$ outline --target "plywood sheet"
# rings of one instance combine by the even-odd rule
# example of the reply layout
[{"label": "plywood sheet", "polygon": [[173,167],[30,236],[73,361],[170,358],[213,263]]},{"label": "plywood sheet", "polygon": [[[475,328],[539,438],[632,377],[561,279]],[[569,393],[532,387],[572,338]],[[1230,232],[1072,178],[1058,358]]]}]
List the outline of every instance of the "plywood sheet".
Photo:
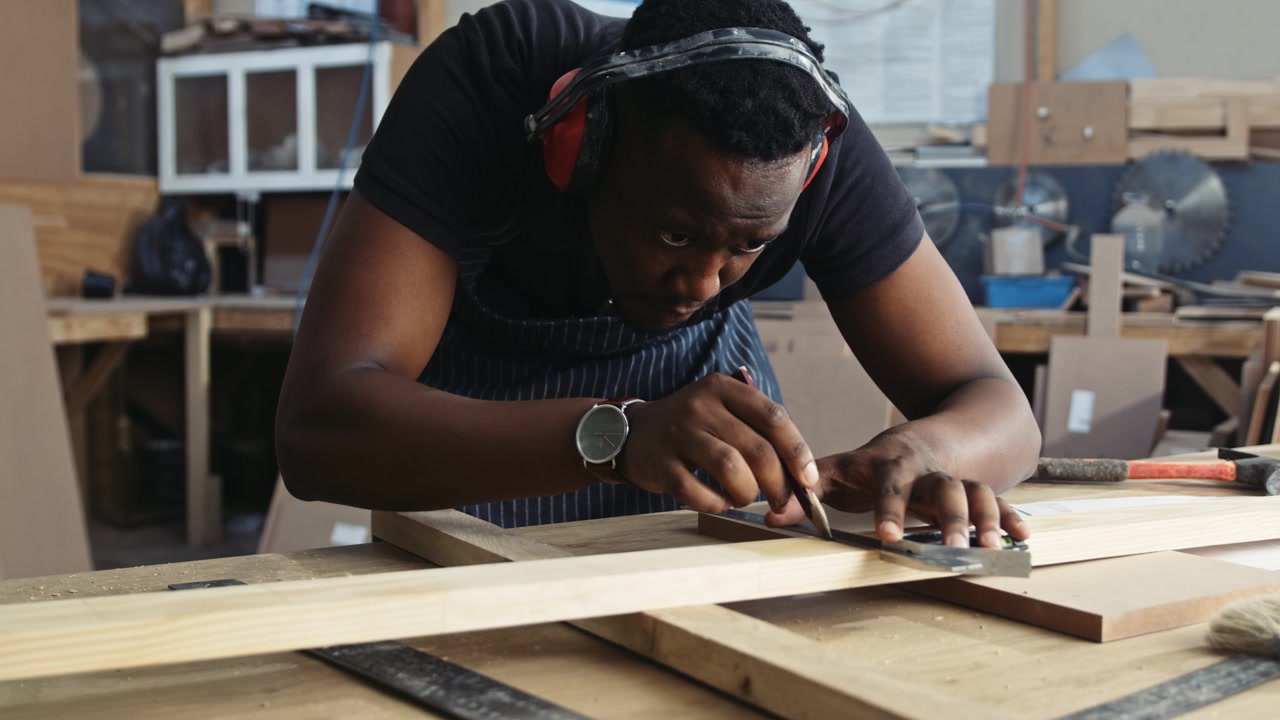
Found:
[{"label": "plywood sheet", "polygon": [[1218,610],[1232,602],[1260,594],[1280,591],[1280,573],[1178,552],[1157,553],[1084,562],[1040,569],[1031,578],[955,578],[904,584],[903,589],[1098,642],[1106,642],[1209,620]]},{"label": "plywood sheet", "polygon": [[0,579],[85,571],[91,569],[83,512],[69,433],[40,283],[30,214],[26,208],[0,205],[0,335],[5,349],[0,354],[0,480]]},{"label": "plywood sheet", "polygon": [[[1036,82],[1031,85],[1031,135],[1029,145],[1029,162],[1034,165],[1124,164],[1128,157],[1127,103],[1127,82]],[[1026,114],[1021,83],[991,84],[988,100],[988,163],[994,165],[1013,165],[1018,163]],[[1038,112],[1042,107],[1046,111],[1043,115]]]},{"label": "plywood sheet", "polygon": [[0,48],[0,97],[4,97],[4,110],[0,115],[0,179],[35,180],[72,180],[81,172],[81,147],[78,73],[78,13],[76,0],[0,0],[0,26],[6,29]]}]

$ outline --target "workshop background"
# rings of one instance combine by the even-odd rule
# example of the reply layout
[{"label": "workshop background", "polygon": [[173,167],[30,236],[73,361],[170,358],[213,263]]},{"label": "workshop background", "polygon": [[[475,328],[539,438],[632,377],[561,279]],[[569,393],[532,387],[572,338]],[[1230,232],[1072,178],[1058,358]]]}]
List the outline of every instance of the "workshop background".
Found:
[{"label": "workshop background", "polygon": [[[368,511],[296,500],[279,484],[272,443],[275,402],[316,250],[348,190],[361,153],[399,81],[422,47],[484,1],[438,0],[0,0],[0,94],[0,312],[6,339],[0,362],[0,545],[0,578],[366,542]],[[1047,454],[1133,457],[1280,440],[1276,411],[1280,353],[1280,248],[1273,220],[1280,187],[1280,45],[1273,41],[1280,5],[1268,0],[824,0],[797,0],[793,5],[827,48],[828,63],[897,166],[941,250],[1038,412]],[[791,414],[819,453],[848,449],[899,420],[895,411],[857,364],[799,269],[752,301]],[[1125,272],[1119,301],[1090,306],[1089,275]],[[1120,236],[1124,268],[1093,262],[1096,236]],[[1112,342],[1114,354],[1088,353],[1061,340],[1083,335]],[[624,17],[636,5],[626,0],[582,1],[588,7]]]}]

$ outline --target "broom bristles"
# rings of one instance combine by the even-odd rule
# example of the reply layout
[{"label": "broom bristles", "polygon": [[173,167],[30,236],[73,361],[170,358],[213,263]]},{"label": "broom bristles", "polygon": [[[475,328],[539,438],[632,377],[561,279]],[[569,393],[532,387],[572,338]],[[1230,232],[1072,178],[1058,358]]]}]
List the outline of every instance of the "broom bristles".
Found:
[{"label": "broom bristles", "polygon": [[1209,644],[1217,650],[1269,657],[1280,657],[1280,595],[1273,595],[1239,602],[1225,608],[1210,624],[1207,639]]}]

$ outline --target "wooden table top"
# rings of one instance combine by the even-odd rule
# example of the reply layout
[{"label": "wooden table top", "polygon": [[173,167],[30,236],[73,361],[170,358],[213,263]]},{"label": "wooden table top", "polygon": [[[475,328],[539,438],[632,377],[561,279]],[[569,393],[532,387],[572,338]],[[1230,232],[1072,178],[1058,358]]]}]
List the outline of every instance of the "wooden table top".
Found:
[{"label": "wooden table top", "polygon": [[[1137,691],[1223,659],[1204,646],[1204,624],[1100,644],[915,595],[902,587],[878,587],[735,604],[733,609],[773,623],[859,659],[875,658],[886,670],[944,688],[950,693],[1031,718],[1052,718]],[[423,717],[421,711],[374,690],[299,652],[1,683],[0,714],[5,717],[254,717]],[[761,716],[755,709],[561,623],[411,640],[410,644],[595,718],[724,718]],[[0,582],[0,604],[166,590],[168,583],[233,578],[253,583],[420,569],[430,564],[382,542],[329,549],[231,558]],[[695,513],[677,512],[528,528],[513,531],[579,555],[718,543],[697,533]],[[1012,502],[1159,494],[1223,495],[1235,492],[1214,483],[1158,482],[1113,486],[1020,485],[1007,495]],[[1271,718],[1280,704],[1280,682],[1272,682],[1184,717]],[[1280,446],[1268,446],[1263,451],[1275,455]]]}]

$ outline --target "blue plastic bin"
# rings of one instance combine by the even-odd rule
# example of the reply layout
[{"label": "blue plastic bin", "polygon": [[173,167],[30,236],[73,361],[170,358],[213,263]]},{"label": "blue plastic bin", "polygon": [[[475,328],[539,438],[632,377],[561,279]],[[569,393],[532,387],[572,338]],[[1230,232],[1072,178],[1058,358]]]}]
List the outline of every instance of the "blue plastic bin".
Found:
[{"label": "blue plastic bin", "polygon": [[1075,276],[991,276],[983,275],[981,279],[985,293],[985,305],[989,307],[1006,308],[1058,308],[1067,299],[1076,283]]}]

